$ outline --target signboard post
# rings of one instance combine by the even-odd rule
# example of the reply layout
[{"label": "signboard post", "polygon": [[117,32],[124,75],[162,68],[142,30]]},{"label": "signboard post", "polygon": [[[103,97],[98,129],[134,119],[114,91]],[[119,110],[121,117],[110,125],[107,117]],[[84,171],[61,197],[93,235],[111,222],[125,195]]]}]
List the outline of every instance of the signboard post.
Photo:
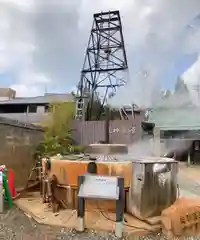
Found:
[{"label": "signboard post", "polygon": [[77,213],[78,221],[79,221],[77,230],[80,231],[84,231],[84,223],[85,203],[85,199],[110,200],[115,200],[116,202],[116,220],[115,235],[118,237],[122,237],[123,231],[123,224],[124,202],[124,178],[119,177],[107,176],[100,176],[92,174],[87,174],[78,177],[78,208]]}]

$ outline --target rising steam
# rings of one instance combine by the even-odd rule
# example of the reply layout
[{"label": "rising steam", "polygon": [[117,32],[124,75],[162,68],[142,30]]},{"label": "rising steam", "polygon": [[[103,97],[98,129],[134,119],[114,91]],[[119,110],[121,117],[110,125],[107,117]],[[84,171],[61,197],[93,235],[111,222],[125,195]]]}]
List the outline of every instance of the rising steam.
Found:
[{"label": "rising steam", "polygon": [[[131,77],[130,81],[125,88],[120,89],[118,93],[110,102],[111,104],[121,106],[128,103],[135,103],[140,106],[147,107],[151,107],[157,100],[156,94],[160,88],[160,83],[171,68],[176,68],[176,64],[178,59],[186,54],[190,54],[199,53],[199,47],[198,42],[200,31],[200,27],[198,14],[200,13],[200,2],[196,1],[173,1],[153,1],[149,2],[149,8],[146,7],[146,13],[142,19],[142,23],[145,28],[139,31],[140,41],[137,35],[134,43],[133,52],[135,52],[135,55],[137,63],[135,66],[129,65],[131,73]],[[134,49],[137,45],[137,50]],[[196,24],[194,28],[194,23]]]}]

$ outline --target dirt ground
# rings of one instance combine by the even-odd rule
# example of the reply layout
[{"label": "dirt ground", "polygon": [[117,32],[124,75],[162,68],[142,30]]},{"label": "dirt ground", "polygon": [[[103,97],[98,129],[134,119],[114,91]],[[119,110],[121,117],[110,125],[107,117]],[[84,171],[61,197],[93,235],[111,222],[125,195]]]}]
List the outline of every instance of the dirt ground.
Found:
[{"label": "dirt ground", "polygon": [[[85,240],[89,240],[118,239],[111,233],[106,233],[90,231],[84,233],[78,234],[73,230],[69,230],[62,228],[51,227],[37,224],[34,220],[27,216],[22,212],[14,206],[11,210],[7,211],[6,210],[4,214],[0,214],[0,239],[8,240],[6,239],[19,240],[23,239],[26,240],[46,240],[63,239],[63,240],[67,239],[76,240],[80,239]],[[200,177],[199,170],[200,172],[200,167],[194,167],[188,168],[184,166],[181,166],[179,174],[179,184],[180,188],[185,190],[196,195],[200,195]],[[152,239],[156,240],[165,238],[159,233],[152,236],[141,237],[140,239]]]}]

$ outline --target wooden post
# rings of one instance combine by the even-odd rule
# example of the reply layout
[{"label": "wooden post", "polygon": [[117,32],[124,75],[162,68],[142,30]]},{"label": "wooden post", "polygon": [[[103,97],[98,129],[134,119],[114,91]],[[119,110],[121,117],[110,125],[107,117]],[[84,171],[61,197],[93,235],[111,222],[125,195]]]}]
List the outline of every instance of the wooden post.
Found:
[{"label": "wooden post", "polygon": [[109,106],[106,106],[106,110],[105,108],[106,112],[105,121],[105,141],[108,145],[110,142],[110,130],[109,132],[110,124],[110,111]]}]

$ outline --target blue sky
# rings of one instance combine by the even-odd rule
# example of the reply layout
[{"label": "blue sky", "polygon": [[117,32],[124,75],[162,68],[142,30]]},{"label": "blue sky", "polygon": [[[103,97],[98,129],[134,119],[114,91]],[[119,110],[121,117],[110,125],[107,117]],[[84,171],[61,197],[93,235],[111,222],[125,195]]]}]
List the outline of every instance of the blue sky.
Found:
[{"label": "blue sky", "polygon": [[197,54],[192,54],[194,55],[183,55],[179,58],[174,66],[166,72],[166,74],[163,79],[161,83],[161,87],[165,89],[173,90],[177,77],[182,75],[196,60],[197,58]]},{"label": "blue sky", "polygon": [[[170,70],[169,68],[164,77],[164,78],[161,83],[161,87],[165,89],[168,89],[173,90],[175,82],[178,76],[180,76],[188,69],[194,64],[198,57],[198,56],[197,52],[196,54],[192,54],[188,55],[181,54],[177,59],[176,62]],[[199,28],[200,24],[200,15],[199,15],[193,19],[188,27],[186,27],[186,31],[190,31],[192,35],[193,30]]]},{"label": "blue sky", "polygon": [[7,87],[11,85],[15,82],[15,78],[12,74],[11,72],[6,72],[8,73],[4,73],[0,74],[0,77],[1,87]]}]

